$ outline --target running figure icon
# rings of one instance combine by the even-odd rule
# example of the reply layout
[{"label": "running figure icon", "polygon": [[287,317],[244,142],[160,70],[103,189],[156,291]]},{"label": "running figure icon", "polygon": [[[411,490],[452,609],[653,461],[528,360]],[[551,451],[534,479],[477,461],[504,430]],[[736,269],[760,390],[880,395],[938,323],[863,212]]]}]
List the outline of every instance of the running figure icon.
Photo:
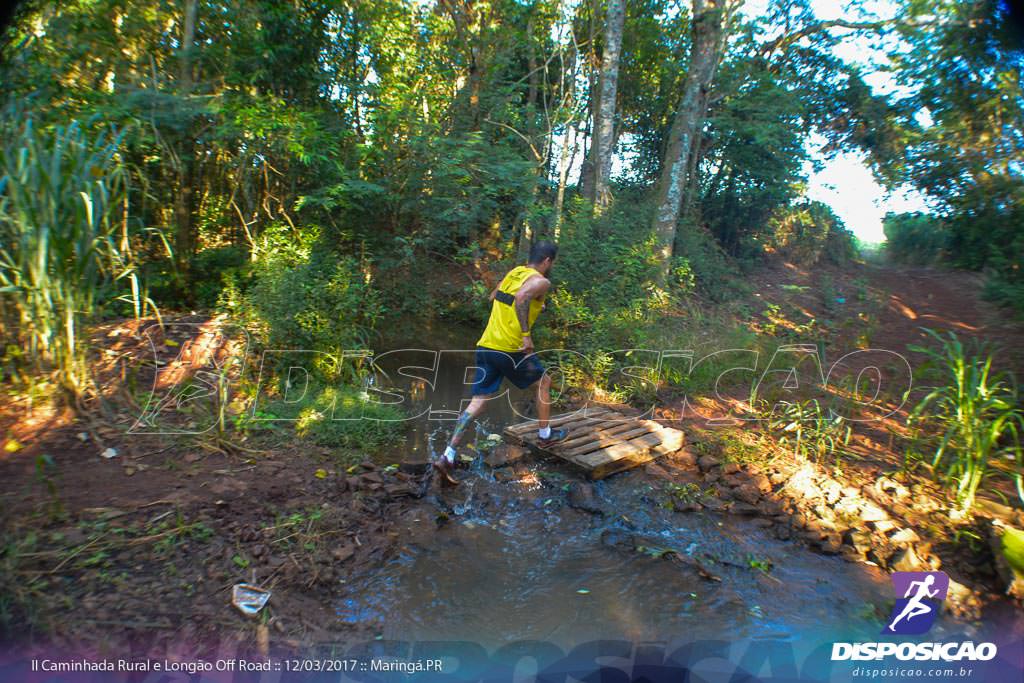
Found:
[{"label": "running figure icon", "polygon": [[911,581],[903,597],[910,598],[900,613],[892,621],[886,629],[891,632],[896,632],[895,625],[901,621],[909,621],[915,617],[931,613],[935,609],[924,602],[924,598],[934,598],[940,593],[938,589],[930,590],[935,581],[935,576],[929,573],[922,581]]}]

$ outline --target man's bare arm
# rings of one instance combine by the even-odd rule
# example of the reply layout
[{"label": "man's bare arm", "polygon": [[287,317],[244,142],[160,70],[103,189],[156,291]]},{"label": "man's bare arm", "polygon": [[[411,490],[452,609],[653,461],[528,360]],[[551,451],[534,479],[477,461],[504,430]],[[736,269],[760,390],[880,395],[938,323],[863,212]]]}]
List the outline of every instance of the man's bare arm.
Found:
[{"label": "man's bare arm", "polygon": [[535,299],[539,299],[544,297],[550,287],[550,281],[542,276],[536,275],[527,280],[519,289],[515,296],[515,308],[521,331],[525,332],[529,330],[529,314],[530,302]]}]

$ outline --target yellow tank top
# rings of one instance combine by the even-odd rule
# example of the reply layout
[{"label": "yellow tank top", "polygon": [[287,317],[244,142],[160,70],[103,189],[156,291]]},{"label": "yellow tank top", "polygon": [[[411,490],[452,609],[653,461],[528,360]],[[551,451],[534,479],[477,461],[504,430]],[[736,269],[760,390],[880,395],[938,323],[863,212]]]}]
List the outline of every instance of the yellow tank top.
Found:
[{"label": "yellow tank top", "polygon": [[[486,348],[500,351],[513,352],[518,351],[522,345],[522,332],[512,298],[527,279],[540,273],[534,269],[526,266],[518,266],[507,273],[499,286],[498,291],[494,300],[487,325],[477,345]],[[542,308],[542,301],[534,298],[530,303],[527,326],[531,329]]]}]

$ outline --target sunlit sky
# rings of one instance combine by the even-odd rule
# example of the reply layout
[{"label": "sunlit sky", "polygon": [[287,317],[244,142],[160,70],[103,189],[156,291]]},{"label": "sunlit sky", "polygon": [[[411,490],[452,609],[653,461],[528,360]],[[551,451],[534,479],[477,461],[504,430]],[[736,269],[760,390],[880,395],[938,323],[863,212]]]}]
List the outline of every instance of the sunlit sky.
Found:
[{"label": "sunlit sky", "polygon": [[[883,241],[882,218],[888,211],[899,212],[927,210],[924,200],[918,192],[908,191],[889,194],[875,181],[864,160],[864,154],[848,152],[826,161],[823,169],[809,174],[808,197],[827,203],[859,239],[869,243]],[[835,35],[847,36],[835,51],[840,58],[864,66],[864,80],[879,94],[892,92],[897,89],[890,76],[884,69],[887,59],[871,37],[837,29]],[[866,18],[844,10],[850,3],[833,0],[811,0],[811,5],[817,17],[822,20],[842,18],[850,20],[862,20]],[[898,10],[887,0],[870,0],[861,6],[879,18],[891,18]],[[743,10],[751,16],[764,11],[767,0],[747,0]],[[811,149],[821,148],[813,139],[807,142]]]}]

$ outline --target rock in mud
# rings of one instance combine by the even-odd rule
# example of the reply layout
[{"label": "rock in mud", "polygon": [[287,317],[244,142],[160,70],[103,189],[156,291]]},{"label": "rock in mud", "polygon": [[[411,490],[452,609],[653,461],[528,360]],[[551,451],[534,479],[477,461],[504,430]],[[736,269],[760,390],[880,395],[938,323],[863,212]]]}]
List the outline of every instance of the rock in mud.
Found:
[{"label": "rock in mud", "polygon": [[708,495],[702,498],[701,501],[704,506],[710,510],[715,511],[722,511],[727,507],[727,503],[716,497]]},{"label": "rock in mud", "polygon": [[749,516],[757,516],[760,512],[757,507],[748,503],[740,502],[735,502],[730,509],[731,513]]},{"label": "rock in mud", "polygon": [[842,486],[836,481],[828,478],[821,486],[826,502],[831,505],[836,503],[842,495]]},{"label": "rock in mud", "polygon": [[738,500],[752,506],[757,504],[761,497],[760,492],[756,486],[752,484],[744,484],[744,485],[737,487],[733,492],[734,497]]},{"label": "rock in mud", "polygon": [[950,579],[945,608],[956,617],[967,620],[978,620],[981,615],[981,602],[977,594],[966,586]]},{"label": "rock in mud", "polygon": [[702,510],[704,505],[694,500],[682,500],[676,499],[673,503],[674,510],[678,512],[696,512]]},{"label": "rock in mud", "polygon": [[872,546],[871,534],[867,530],[861,529],[854,529],[846,531],[845,540],[858,554],[861,559],[865,558]]},{"label": "rock in mud", "polygon": [[890,561],[897,549],[891,545],[888,540],[878,536],[872,536],[873,543],[867,554],[867,558],[879,566],[885,568],[890,566]]},{"label": "rock in mud", "polygon": [[722,474],[729,475],[739,473],[741,468],[737,463],[733,462],[729,462],[722,465]]},{"label": "rock in mud", "polygon": [[355,546],[351,544],[347,544],[332,551],[332,555],[336,561],[342,562],[352,557],[355,551]]},{"label": "rock in mud", "polygon": [[897,528],[895,523],[890,520],[881,520],[879,521],[869,523],[870,527],[875,531],[879,533],[885,534]]},{"label": "rock in mud", "polygon": [[485,462],[489,467],[496,468],[504,467],[511,464],[518,462],[528,454],[528,450],[522,447],[504,443],[495,447],[485,458]]},{"label": "rock in mud", "polygon": [[394,483],[396,484],[387,484],[384,486],[384,490],[388,495],[392,497],[413,496],[415,492],[406,484]]},{"label": "rock in mud", "polygon": [[759,473],[752,476],[752,482],[762,494],[770,493],[772,489],[772,484],[768,477]]},{"label": "rock in mud", "polygon": [[842,539],[839,533],[835,532],[829,532],[824,535],[818,543],[819,546],[822,551],[827,554],[838,554],[842,547]]},{"label": "rock in mud", "polygon": [[709,471],[715,468],[719,465],[719,461],[714,457],[710,455],[705,455],[699,458],[698,463],[699,466],[702,471]]},{"label": "rock in mud", "polygon": [[399,464],[399,471],[413,475],[423,475],[430,467],[429,461],[406,461]]},{"label": "rock in mud", "polygon": [[697,466],[698,462],[697,456],[691,451],[683,447],[672,455],[672,459],[677,466],[685,468],[692,468]]},{"label": "rock in mud", "polygon": [[909,528],[905,528],[897,531],[889,536],[889,541],[897,545],[907,545],[920,542],[920,538],[916,532]]},{"label": "rock in mud", "polygon": [[625,531],[617,529],[605,529],[601,534],[600,539],[602,546],[632,551],[637,545],[635,535]]},{"label": "rock in mud", "polygon": [[861,507],[860,517],[863,522],[874,522],[889,521],[889,515],[881,507],[869,502],[865,502]]},{"label": "rock in mud", "polygon": [[569,486],[567,494],[567,502],[570,507],[593,514],[603,515],[604,511],[596,494],[593,485],[583,482],[575,482]]}]

